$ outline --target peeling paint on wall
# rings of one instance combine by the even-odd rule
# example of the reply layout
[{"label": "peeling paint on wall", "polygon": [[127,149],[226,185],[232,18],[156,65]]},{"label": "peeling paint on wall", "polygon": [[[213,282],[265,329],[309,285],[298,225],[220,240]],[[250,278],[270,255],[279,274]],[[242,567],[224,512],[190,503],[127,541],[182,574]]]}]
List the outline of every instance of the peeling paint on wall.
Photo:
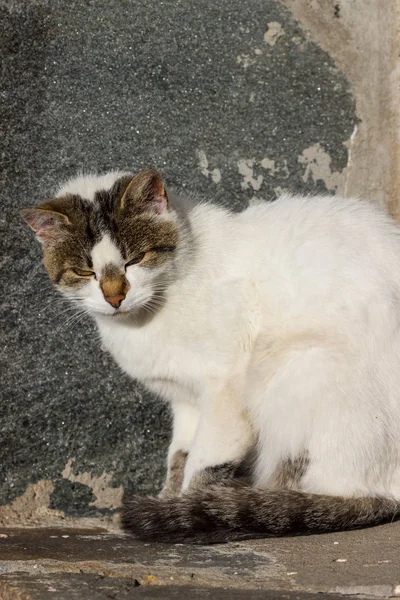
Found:
[{"label": "peeling paint on wall", "polygon": [[339,19],[330,2],[325,1],[325,6],[321,6],[322,2],[306,0],[282,0],[303,26],[307,35],[327,52],[351,83],[357,109],[358,133],[352,140],[352,158],[347,169],[345,190],[340,190],[348,196],[355,195],[372,201],[388,209],[393,216],[400,217],[399,193],[400,114],[398,96],[400,79],[399,58],[400,43],[399,30],[399,0],[359,2],[341,2]]},{"label": "peeling paint on wall", "polygon": [[47,520],[50,514],[59,517],[63,517],[62,511],[55,511],[49,508],[51,494],[54,489],[54,484],[49,480],[41,480],[34,484],[29,484],[25,492],[17,498],[9,505],[0,506],[0,525],[5,526],[9,526],[21,524],[27,525],[40,521]]},{"label": "peeling paint on wall", "polygon": [[204,151],[198,151],[197,154],[199,162],[199,166],[203,175],[204,175],[208,178],[209,176],[213,182],[217,184],[221,182],[221,174],[220,169],[216,168],[211,171],[208,169],[209,165],[207,157]]},{"label": "peeling paint on wall", "polygon": [[255,190],[259,190],[263,181],[263,176],[259,175],[255,178],[253,168],[255,164],[255,159],[242,159],[237,162],[238,172],[243,176],[243,180],[241,184],[242,189],[247,189],[251,187]]},{"label": "peeling paint on wall", "polygon": [[[266,181],[266,177],[273,177],[278,173],[286,179],[289,175],[286,158],[280,166],[274,159],[272,159],[265,157],[258,163],[254,158],[250,159],[242,159],[237,162],[238,171],[243,177],[241,184],[242,189],[249,189],[251,188],[256,191],[260,190],[262,183]],[[268,172],[267,176],[259,175],[255,176],[255,169],[260,167]],[[251,201],[255,198],[253,197],[250,201]]]},{"label": "peeling paint on wall", "polygon": [[253,196],[249,201],[249,206],[254,206],[259,205],[264,203],[266,201],[262,198],[258,198],[260,197]]},{"label": "peeling paint on wall", "polygon": [[298,162],[306,166],[305,172],[302,178],[305,183],[311,175],[314,182],[322,179],[328,190],[332,190],[336,191],[343,186],[344,180],[344,172],[331,172],[331,157],[328,153],[324,151],[320,144],[316,143],[303,151],[302,155],[299,155]]},{"label": "peeling paint on wall", "polygon": [[268,159],[269,158],[264,158],[261,162],[261,167],[269,171],[269,175],[274,176],[277,172],[282,176],[280,177],[289,178],[289,170],[287,165],[287,161],[285,158],[282,163],[277,165],[276,161]]},{"label": "peeling paint on wall", "polygon": [[264,158],[261,162],[261,167],[267,170],[268,170],[270,175],[273,176],[279,169],[277,168],[274,160],[268,158]]},{"label": "peeling paint on wall", "polygon": [[[271,198],[262,198],[257,196],[253,196],[249,201],[249,206],[254,206],[259,205],[272,200]],[[290,192],[286,189],[281,187],[282,186],[278,186],[274,188],[275,199],[276,197],[276,199],[285,194]]]},{"label": "peeling paint on wall", "polygon": [[279,22],[271,22],[267,24],[267,29],[264,35],[264,41],[270,45],[270,46],[274,46],[277,42],[284,34],[284,30]]},{"label": "peeling paint on wall", "polygon": [[0,506],[0,527],[54,527],[104,527],[110,531],[119,531],[119,527],[118,518],[114,515],[91,518],[71,518],[66,516],[64,512],[50,507],[51,503],[51,495],[55,489],[55,485],[52,481],[44,479],[28,485],[24,493],[15,499],[11,504]]},{"label": "peeling paint on wall", "polygon": [[85,472],[74,474],[72,470],[73,459],[69,459],[62,473],[62,476],[72,482],[77,482],[82,484],[88,486],[96,497],[95,501],[89,503],[89,505],[99,508],[117,509],[121,506],[123,491],[124,491],[122,485],[116,488],[109,485],[113,477],[113,473],[104,473],[98,477],[93,475],[89,472]]}]

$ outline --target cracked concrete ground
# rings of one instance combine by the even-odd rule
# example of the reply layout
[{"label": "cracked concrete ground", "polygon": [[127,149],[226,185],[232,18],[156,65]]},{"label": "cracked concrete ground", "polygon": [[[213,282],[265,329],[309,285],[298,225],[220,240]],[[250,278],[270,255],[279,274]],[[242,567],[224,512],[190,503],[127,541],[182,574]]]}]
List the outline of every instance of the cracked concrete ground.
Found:
[{"label": "cracked concrete ground", "polygon": [[363,531],[304,537],[250,541],[210,546],[167,545],[142,543],[120,534],[109,533],[105,530],[47,529],[2,529],[0,533],[0,600],[44,600],[57,597],[61,600],[127,598],[209,598],[225,600],[245,598],[251,600],[272,599],[303,600],[315,598],[381,598],[400,597],[400,522]]}]

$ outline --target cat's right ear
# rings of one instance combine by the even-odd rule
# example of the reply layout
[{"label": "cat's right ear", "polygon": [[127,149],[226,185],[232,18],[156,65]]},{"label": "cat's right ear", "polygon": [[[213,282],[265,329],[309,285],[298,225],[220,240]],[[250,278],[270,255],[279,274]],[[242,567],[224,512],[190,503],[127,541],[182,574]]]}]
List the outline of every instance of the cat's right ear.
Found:
[{"label": "cat's right ear", "polygon": [[41,207],[31,208],[21,210],[21,215],[22,217],[34,232],[36,237],[41,244],[60,237],[63,226],[70,224],[70,222],[67,216],[61,213]]},{"label": "cat's right ear", "polygon": [[120,204],[121,209],[129,205],[139,212],[146,212],[161,215],[167,211],[169,206],[168,197],[161,177],[158,172],[153,169],[147,168],[135,175],[128,185],[121,199]]}]

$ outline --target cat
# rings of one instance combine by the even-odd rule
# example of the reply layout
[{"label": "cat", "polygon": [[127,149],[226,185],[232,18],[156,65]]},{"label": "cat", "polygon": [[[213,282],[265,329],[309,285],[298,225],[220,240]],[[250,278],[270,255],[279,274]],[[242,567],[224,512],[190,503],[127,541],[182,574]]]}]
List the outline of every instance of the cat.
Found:
[{"label": "cat", "polygon": [[[400,509],[400,229],[381,209],[361,200],[327,196],[307,197],[284,195],[274,202],[253,206],[240,213],[167,192],[161,176],[150,168],[136,174],[121,172],[80,176],[61,187],[55,197],[36,208],[23,209],[22,214],[42,245],[44,264],[56,288],[95,317],[103,344],[123,369],[172,405],[173,433],[167,460],[167,480],[158,498],[125,498],[120,521],[124,529],[142,539],[170,542],[210,543],[249,538],[325,532],[356,528],[396,520]],[[245,463],[250,469],[251,481],[246,484],[236,476]]]}]

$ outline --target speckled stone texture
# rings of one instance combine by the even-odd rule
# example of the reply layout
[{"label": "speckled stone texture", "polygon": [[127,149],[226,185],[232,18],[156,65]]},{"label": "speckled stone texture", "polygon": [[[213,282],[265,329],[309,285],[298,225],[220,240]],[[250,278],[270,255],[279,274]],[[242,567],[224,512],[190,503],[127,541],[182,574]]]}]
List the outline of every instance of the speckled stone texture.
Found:
[{"label": "speckled stone texture", "polygon": [[28,484],[48,479],[53,485],[48,506],[72,515],[85,516],[111,512],[118,501],[103,492],[122,485],[131,491],[152,492],[161,486],[169,428],[168,409],[120,372],[98,342],[94,325],[88,319],[75,317],[50,286],[40,260],[40,248],[20,220],[18,209],[45,201],[59,183],[79,170],[157,167],[169,183],[239,210],[255,200],[274,199],[281,189],[307,192],[336,190],[347,162],[346,145],[356,121],[350,87],[328,56],[308,39],[282,4],[273,0],[168,1],[54,0],[2,1],[0,7],[2,70],[1,92],[2,161],[1,210],[2,375],[0,415],[0,504],[9,503],[24,493]]}]

